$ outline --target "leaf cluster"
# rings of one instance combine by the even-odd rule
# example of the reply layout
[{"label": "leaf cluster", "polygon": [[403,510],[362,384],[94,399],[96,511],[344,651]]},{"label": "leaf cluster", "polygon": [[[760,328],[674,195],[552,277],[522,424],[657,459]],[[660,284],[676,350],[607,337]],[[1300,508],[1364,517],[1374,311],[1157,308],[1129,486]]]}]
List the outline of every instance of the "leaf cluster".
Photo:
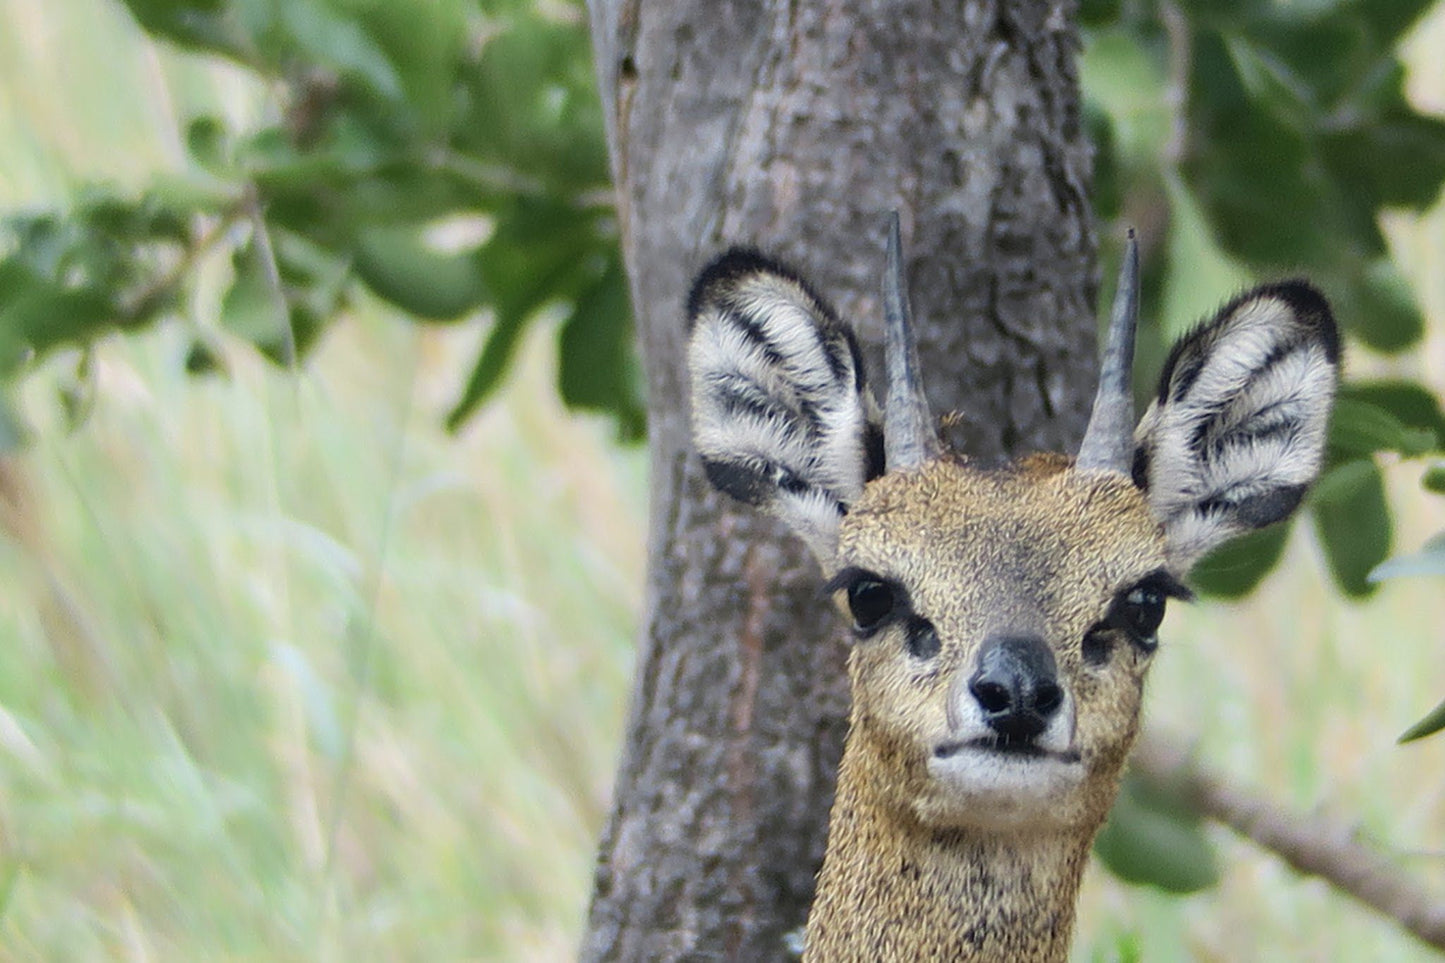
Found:
[{"label": "leaf cluster", "polygon": [[[362,287],[419,321],[438,323],[491,315],[489,333],[447,421],[456,428],[499,387],[524,329],[547,308],[560,308],[559,391],[568,405],[611,412],[624,439],[641,437],[644,414],[610,194],[605,142],[582,10],[572,3],[547,6],[513,0],[289,0],[122,0],[148,33],[199,55],[229,60],[263,81],[274,100],[264,122],[243,129],[218,116],[190,117],[182,134],[192,163],[183,175],[157,179],[139,198],[95,186],[69,210],[10,217],[0,228],[0,357],[7,377],[60,346],[84,346],[110,331],[189,313],[188,293],[202,258],[218,251],[230,256],[233,278],[221,304],[222,327],[283,365],[302,359]],[[221,367],[220,338],[200,330],[186,364],[198,374]]]},{"label": "leaf cluster", "polygon": [[[1431,5],[1430,0],[1323,0],[1304,4],[1195,0],[1085,0],[1084,5],[1086,118],[1096,147],[1094,198],[1100,216],[1116,221],[1105,237],[1120,238],[1126,225],[1139,225],[1145,245],[1144,311],[1155,327],[1142,335],[1143,369],[1223,292],[1255,280],[1302,272],[1324,286],[1355,349],[1394,355],[1418,345],[1425,332],[1424,315],[1389,255],[1380,216],[1391,208],[1422,212],[1438,200],[1445,177],[1445,119],[1418,112],[1406,98],[1399,44]],[[1395,528],[1380,468],[1381,458],[1420,459],[1445,453],[1445,414],[1432,391],[1408,379],[1352,381],[1342,385],[1330,425],[1326,467],[1302,514],[1312,525],[1336,586],[1349,597],[1367,598],[1385,576],[1445,571],[1445,541],[1437,537],[1420,554],[1387,562]],[[1214,885],[1213,857],[1196,815],[1134,780],[1127,781],[1096,850],[1117,875],[1176,893]],[[1290,522],[1228,543],[1197,566],[1191,581],[1204,593],[1233,598],[1249,594],[1282,557]],[[1444,703],[1402,737],[1402,742],[1445,728]],[[1426,489],[1445,490],[1445,471],[1439,464],[1423,472]]]},{"label": "leaf cluster", "polygon": [[[1365,349],[1393,355],[1419,344],[1426,324],[1413,294],[1390,258],[1379,220],[1391,208],[1421,212],[1435,202],[1445,181],[1445,119],[1420,113],[1408,102],[1398,49],[1405,35],[1431,5],[1430,0],[1338,0],[1286,5],[1254,0],[1083,4],[1086,44],[1084,67],[1087,113],[1097,149],[1094,191],[1100,216],[1140,226],[1146,244],[1145,313],[1159,322],[1141,353],[1157,361],[1165,344],[1231,286],[1290,273],[1305,273],[1324,287],[1346,332]],[[1364,598],[1378,588],[1368,575],[1392,550],[1392,521],[1377,463],[1381,452],[1413,459],[1445,450],[1445,418],[1433,393],[1408,379],[1344,385],[1331,428],[1328,466],[1307,511],[1340,590]],[[1234,598],[1249,593],[1280,559],[1287,534],[1282,526],[1229,544],[1196,569],[1196,585],[1205,592]]]},{"label": "leaf cluster", "polygon": [[[524,331],[551,306],[560,307],[559,392],[568,405],[610,412],[623,438],[641,437],[644,409],[583,13],[574,0],[127,0],[122,0],[147,33],[202,57],[225,59],[263,81],[274,99],[262,121],[244,128],[216,115],[189,118],[182,133],[192,164],[135,197],[94,186],[67,210],[9,215],[0,226],[0,380],[13,380],[46,353],[191,312],[191,288],[203,260],[222,255],[231,263],[218,332],[197,325],[186,366],[196,374],[222,369],[228,341],[248,342],[278,364],[298,364],[364,289],[422,323],[446,323],[490,314],[488,334],[447,422],[456,428],[500,387]],[[1429,0],[1083,0],[1085,121],[1096,148],[1093,197],[1110,239],[1137,225],[1145,250],[1144,314],[1158,323],[1142,335],[1142,367],[1223,293],[1252,279],[1302,271],[1323,284],[1354,344],[1389,355],[1418,344],[1426,323],[1412,293],[1390,259],[1379,218],[1388,209],[1422,210],[1435,202],[1445,181],[1445,120],[1418,112],[1406,98],[1399,43],[1430,5]],[[1442,571],[1445,542],[1389,564],[1393,522],[1379,467],[1381,457],[1420,458],[1445,453],[1445,415],[1436,396],[1418,383],[1400,379],[1345,384],[1331,424],[1327,467],[1306,511],[1343,593],[1363,598],[1381,577]],[[1166,791],[1131,780],[1100,840],[1099,854],[1121,876],[1182,893],[1213,885],[1218,872],[1198,819]],[[1280,526],[1224,547],[1196,570],[1199,589],[1230,598],[1248,593],[1279,560],[1288,532]],[[1406,734],[1415,738],[1445,726],[1444,705]],[[21,437],[14,413],[0,409],[0,444]],[[1445,469],[1425,471],[1426,487],[1445,491]],[[83,390],[67,405],[83,411]]]}]

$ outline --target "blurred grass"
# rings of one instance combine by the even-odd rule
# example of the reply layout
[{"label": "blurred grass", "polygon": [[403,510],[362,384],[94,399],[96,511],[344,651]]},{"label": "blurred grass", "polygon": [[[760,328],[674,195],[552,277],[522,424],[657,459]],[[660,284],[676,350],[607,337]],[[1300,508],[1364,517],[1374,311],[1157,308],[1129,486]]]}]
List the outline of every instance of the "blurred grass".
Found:
[{"label": "blurred grass", "polygon": [[[363,306],[296,376],[270,370],[236,347],[230,380],[193,381],[179,372],[186,334],[174,328],[106,345],[99,355],[100,403],[88,425],[68,436],[53,413],[64,358],[26,388],[23,404],[42,427],[34,449],[0,467],[0,959],[570,959],[580,928],[629,688],[632,635],[642,600],[645,468],[641,453],[613,449],[602,426],[562,415],[542,326],[504,398],[454,440],[437,428],[475,347],[476,331],[414,328]],[[1245,605],[1175,609],[1150,689],[1150,722],[1195,737],[1209,760],[1290,806],[1344,814],[1437,888],[1445,872],[1445,738],[1398,749],[1393,738],[1445,693],[1441,585],[1422,580],[1390,584],[1368,605],[1347,605],[1328,591],[1314,545],[1302,529],[1284,569]],[[139,184],[150,171],[183,163],[173,120],[204,108],[243,117],[266,106],[243,76],[150,46],[107,0],[0,0],[0,206],[57,203],[88,178]],[[1077,959],[1115,959],[1132,946],[1147,960],[1418,959],[1424,952],[1364,911],[1219,833],[1227,874],[1219,890],[1182,901],[1123,886],[1091,870],[1083,899]],[[1351,359],[1357,371],[1406,370],[1445,390],[1445,213],[1390,224],[1391,236],[1432,318],[1431,343],[1407,360]],[[1390,467],[1403,551],[1445,526],[1442,502],[1419,493],[1419,464]],[[1445,110],[1445,14],[1415,38],[1416,95]]]},{"label": "blurred grass", "polygon": [[[75,359],[57,359],[21,398],[40,428],[34,449],[0,464],[0,666],[0,959],[568,959],[579,930],[616,755],[642,571],[642,454],[611,449],[605,427],[564,417],[555,398],[546,344],[530,344],[508,397],[453,440],[439,429],[478,332],[418,329],[364,308],[322,348],[316,365],[295,376],[272,370],[233,345],[230,380],[191,381],[180,372],[186,332],[173,328],[134,341],[111,340],[97,356],[101,403],[83,429],[68,437],[56,416],[55,382]],[[97,0],[0,3],[0,205],[63,203],[68,190],[91,178],[139,185],[150,171],[182,163],[173,115],[218,108],[241,117],[264,106],[240,76],[147,45],[116,5]]]},{"label": "blurred grass", "polygon": [[[326,364],[295,382],[240,358],[232,382],[189,383],[177,373],[178,339],[108,346],[102,365],[104,403],[81,434],[49,433],[7,476],[23,487],[25,537],[6,542],[0,576],[13,590],[0,613],[5,671],[0,682],[0,742],[8,752],[0,793],[7,875],[0,940],[18,958],[462,958],[565,958],[581,910],[612,768],[640,570],[636,459],[612,466],[599,433],[561,418],[533,350],[513,396],[455,444],[436,431],[444,397],[425,386],[447,359],[469,355],[400,325],[360,320],[326,348]],[[555,465],[571,460],[608,466],[608,472],[563,477]]]}]

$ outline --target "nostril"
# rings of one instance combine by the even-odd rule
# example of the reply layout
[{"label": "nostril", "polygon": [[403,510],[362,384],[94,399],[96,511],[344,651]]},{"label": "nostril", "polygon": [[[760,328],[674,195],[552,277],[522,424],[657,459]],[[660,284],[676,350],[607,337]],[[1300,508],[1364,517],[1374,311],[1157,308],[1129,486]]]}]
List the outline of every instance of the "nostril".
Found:
[{"label": "nostril", "polygon": [[1011,708],[1012,701],[1011,692],[1005,685],[987,678],[974,680],[970,685],[970,690],[980,706],[988,713],[1001,713]]},{"label": "nostril", "polygon": [[1063,700],[1063,693],[1061,687],[1054,683],[1045,681],[1038,684],[1035,695],[1034,706],[1036,712],[1045,717],[1053,714],[1060,706]]}]

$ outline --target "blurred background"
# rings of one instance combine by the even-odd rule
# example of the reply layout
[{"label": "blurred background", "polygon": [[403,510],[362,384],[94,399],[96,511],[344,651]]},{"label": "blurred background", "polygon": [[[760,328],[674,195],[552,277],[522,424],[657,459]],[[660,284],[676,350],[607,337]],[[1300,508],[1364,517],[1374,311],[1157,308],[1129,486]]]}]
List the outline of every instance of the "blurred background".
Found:
[{"label": "blurred background", "polygon": [[[66,297],[87,270],[111,293],[84,331],[10,342],[0,470],[0,959],[569,959],[576,950],[621,736],[642,593],[647,484],[634,361],[608,346],[626,333],[586,52],[583,11],[567,3],[494,3],[457,17],[457,56],[479,63],[474,126],[522,90],[538,120],[526,130],[487,126],[510,154],[463,143],[403,171],[384,154],[430,122],[385,114],[386,97],[424,105],[424,81],[395,67],[455,3],[394,4],[389,36],[364,16],[348,27],[348,5],[295,4],[274,50],[204,14],[223,5],[105,0],[0,0],[0,209],[12,227],[0,244],[6,267],[64,247]],[[1368,585],[1327,549],[1327,525],[1295,525],[1277,568],[1247,597],[1173,609],[1150,685],[1146,723],[1197,741],[1203,758],[1293,810],[1343,817],[1445,898],[1445,736],[1397,747],[1396,738],[1445,696],[1445,578],[1424,576]],[[1081,908],[1077,960],[1421,959],[1429,954],[1389,923],[1212,828],[1220,884],[1182,898],[1090,868]],[[1445,212],[1430,192],[1425,212],[1386,212],[1378,223],[1421,327],[1395,346],[1356,332],[1347,372],[1354,381],[1404,380],[1445,393]],[[1223,229],[1174,201],[1168,241],[1177,270],[1154,289],[1164,330],[1209,311],[1248,273],[1209,238]],[[1380,472],[1395,531],[1371,557],[1414,552],[1445,525],[1445,500],[1421,487],[1432,445],[1402,442],[1365,448]],[[1085,84],[1113,121],[1121,167],[1149,141],[1147,87],[1118,79],[1135,54],[1103,23],[1086,45]],[[1436,7],[1402,37],[1403,90],[1418,111],[1445,114],[1445,8]],[[381,117],[320,158],[304,151],[309,113],[332,97]],[[0,302],[18,331],[43,299],[0,268]],[[407,217],[350,235],[348,261],[336,268],[337,226],[405,202]],[[505,269],[512,259],[567,265],[531,291]],[[523,227],[561,221],[572,248],[541,251]],[[446,272],[462,253],[491,267],[485,292]],[[234,134],[275,127],[294,134],[290,145]],[[560,213],[536,210],[537,193],[569,198]],[[422,291],[406,288],[418,258],[431,273]],[[161,257],[146,245],[179,238],[179,256]],[[235,184],[261,185],[269,205],[261,222],[254,194]]]}]

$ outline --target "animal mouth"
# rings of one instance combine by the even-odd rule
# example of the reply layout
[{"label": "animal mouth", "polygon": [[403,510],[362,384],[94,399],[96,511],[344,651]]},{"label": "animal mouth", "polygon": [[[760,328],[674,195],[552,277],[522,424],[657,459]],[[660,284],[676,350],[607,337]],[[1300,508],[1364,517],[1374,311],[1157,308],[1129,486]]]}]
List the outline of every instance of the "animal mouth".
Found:
[{"label": "animal mouth", "polygon": [[936,746],[933,754],[936,759],[946,760],[968,751],[1025,759],[1044,759],[1071,764],[1081,762],[1079,751],[1071,749],[1062,751],[1051,750],[1041,747],[1033,739],[1011,739],[1002,735],[982,736],[967,740],[944,742]]}]

